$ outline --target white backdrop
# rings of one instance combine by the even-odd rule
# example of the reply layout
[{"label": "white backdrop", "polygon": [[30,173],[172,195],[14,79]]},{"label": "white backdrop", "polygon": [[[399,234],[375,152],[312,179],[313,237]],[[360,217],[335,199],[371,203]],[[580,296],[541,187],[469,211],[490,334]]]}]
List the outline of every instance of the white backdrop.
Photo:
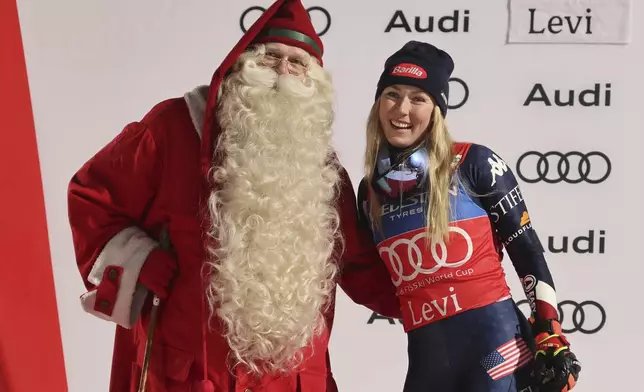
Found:
[{"label": "white backdrop", "polygon": [[[304,5],[324,7],[332,18],[328,31],[322,38],[326,48],[325,63],[334,75],[338,95],[335,142],[356,187],[361,176],[365,121],[384,59],[410,39],[425,40],[449,51],[457,65],[453,76],[464,80],[470,91],[464,106],[449,111],[447,119],[455,138],[486,144],[498,152],[516,172],[516,160],[526,151],[601,151],[609,157],[613,168],[606,181],[598,184],[530,183],[520,180],[534,226],[546,247],[550,236],[558,248],[564,235],[573,238],[604,230],[604,251],[599,253],[599,239],[592,254],[548,252],[547,259],[554,276],[559,300],[596,301],[606,310],[605,325],[596,333],[571,332],[568,336],[583,365],[578,391],[628,390],[637,385],[644,342],[639,330],[644,318],[639,310],[639,285],[644,268],[641,253],[642,189],[641,152],[644,117],[640,98],[644,83],[644,49],[639,21],[644,20],[644,9],[634,4],[632,39],[628,45],[506,44],[509,23],[508,0],[401,1],[395,3],[369,0],[308,0]],[[269,6],[264,0],[211,1],[203,0],[113,0],[106,2],[82,0],[18,0],[43,176],[49,230],[69,390],[75,392],[107,390],[114,327],[82,312],[78,299],[83,290],[74,259],[66,208],[66,189],[69,179],[82,163],[116,135],[126,123],[140,119],[158,100],[181,95],[196,85],[208,83],[212,72],[241,35],[240,16],[249,6]],[[367,325],[372,312],[353,304],[341,292],[331,344],[332,367],[341,391],[401,391],[406,368],[406,339],[401,327],[379,319]],[[540,82],[554,101],[554,89],[579,91],[610,83],[611,104],[597,107],[547,107],[539,103],[523,106],[535,84]],[[426,26],[431,15],[437,18],[460,11],[460,32],[408,32],[400,28],[384,31],[397,9],[403,12],[413,30],[415,16]],[[516,275],[508,259],[503,262],[516,300],[524,298]],[[591,329],[600,325],[600,313],[587,306],[582,328]],[[590,178],[600,177],[606,168],[596,157],[591,160]],[[572,328],[573,306],[564,306],[564,327]],[[450,102],[461,102],[464,90],[454,83]],[[321,29],[325,23],[323,12],[312,11],[313,23]],[[526,158],[525,174],[536,173],[536,160]],[[556,159],[551,159],[549,178],[556,177]],[[571,177],[577,176],[577,159],[571,158]],[[468,15],[468,32],[463,32],[465,9]],[[248,27],[259,14],[248,14]]]}]

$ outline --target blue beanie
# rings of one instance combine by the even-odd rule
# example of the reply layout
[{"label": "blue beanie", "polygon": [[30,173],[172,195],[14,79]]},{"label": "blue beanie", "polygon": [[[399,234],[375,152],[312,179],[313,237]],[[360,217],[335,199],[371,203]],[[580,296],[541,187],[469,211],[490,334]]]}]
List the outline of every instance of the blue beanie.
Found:
[{"label": "blue beanie", "polygon": [[410,41],[386,60],[384,68],[379,80],[375,97],[377,100],[386,87],[397,84],[412,85],[420,88],[432,97],[441,111],[444,117],[446,117],[449,93],[449,80],[454,68],[453,60],[448,53],[428,43],[416,41]]}]

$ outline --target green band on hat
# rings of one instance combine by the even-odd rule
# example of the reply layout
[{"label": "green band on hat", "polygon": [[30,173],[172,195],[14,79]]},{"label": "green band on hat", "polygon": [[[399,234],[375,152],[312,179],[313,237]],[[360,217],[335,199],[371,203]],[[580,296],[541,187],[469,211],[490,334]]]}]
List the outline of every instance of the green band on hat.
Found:
[{"label": "green band on hat", "polygon": [[321,56],[322,54],[320,49],[316,42],[313,39],[306,35],[293,30],[276,28],[272,28],[267,30],[260,35],[265,36],[279,36],[289,38],[305,43],[309,45]]}]

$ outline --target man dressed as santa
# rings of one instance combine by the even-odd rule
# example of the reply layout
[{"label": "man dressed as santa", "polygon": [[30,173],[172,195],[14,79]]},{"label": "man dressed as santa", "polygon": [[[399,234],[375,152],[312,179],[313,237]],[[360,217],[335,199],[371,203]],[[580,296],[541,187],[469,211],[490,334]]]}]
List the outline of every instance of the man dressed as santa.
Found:
[{"label": "man dressed as santa", "polygon": [[77,172],[70,183],[68,205],[77,263],[88,291],[80,298],[85,311],[117,324],[110,391],[116,392],[144,390],[151,391],[321,392],[336,390],[329,366],[327,347],[333,318],[336,281],[353,300],[385,316],[401,317],[394,288],[369,236],[357,227],[354,191],[345,169],[339,164],[332,149],[333,89],[329,75],[322,67],[323,46],[300,1],[277,0],[245,34],[216,71],[209,86],[200,87],[182,97],[159,102],[142,120],[133,122]]}]

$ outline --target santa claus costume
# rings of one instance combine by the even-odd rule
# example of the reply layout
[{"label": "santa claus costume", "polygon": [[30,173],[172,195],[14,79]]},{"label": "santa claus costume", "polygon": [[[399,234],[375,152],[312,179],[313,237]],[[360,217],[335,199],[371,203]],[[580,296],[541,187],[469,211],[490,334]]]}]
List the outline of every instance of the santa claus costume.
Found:
[{"label": "santa claus costume", "polygon": [[[91,314],[116,324],[110,392],[138,391],[149,332],[154,331],[148,355],[146,391],[324,392],[336,390],[330,369],[327,346],[333,321],[336,282],[356,302],[386,316],[401,317],[393,285],[368,233],[358,230],[354,190],[346,172],[339,164],[331,147],[332,103],[333,90],[328,74],[321,68],[323,47],[301,2],[277,0],[245,34],[215,72],[211,84],[157,104],[140,120],[129,124],[74,175],[69,187],[68,207],[77,263],[87,291],[81,298],[82,307]],[[304,50],[312,58],[303,82],[261,64],[266,55],[264,43],[279,43]],[[160,299],[157,325],[149,329],[152,297]],[[167,234],[171,248],[160,246],[161,237]]]}]

